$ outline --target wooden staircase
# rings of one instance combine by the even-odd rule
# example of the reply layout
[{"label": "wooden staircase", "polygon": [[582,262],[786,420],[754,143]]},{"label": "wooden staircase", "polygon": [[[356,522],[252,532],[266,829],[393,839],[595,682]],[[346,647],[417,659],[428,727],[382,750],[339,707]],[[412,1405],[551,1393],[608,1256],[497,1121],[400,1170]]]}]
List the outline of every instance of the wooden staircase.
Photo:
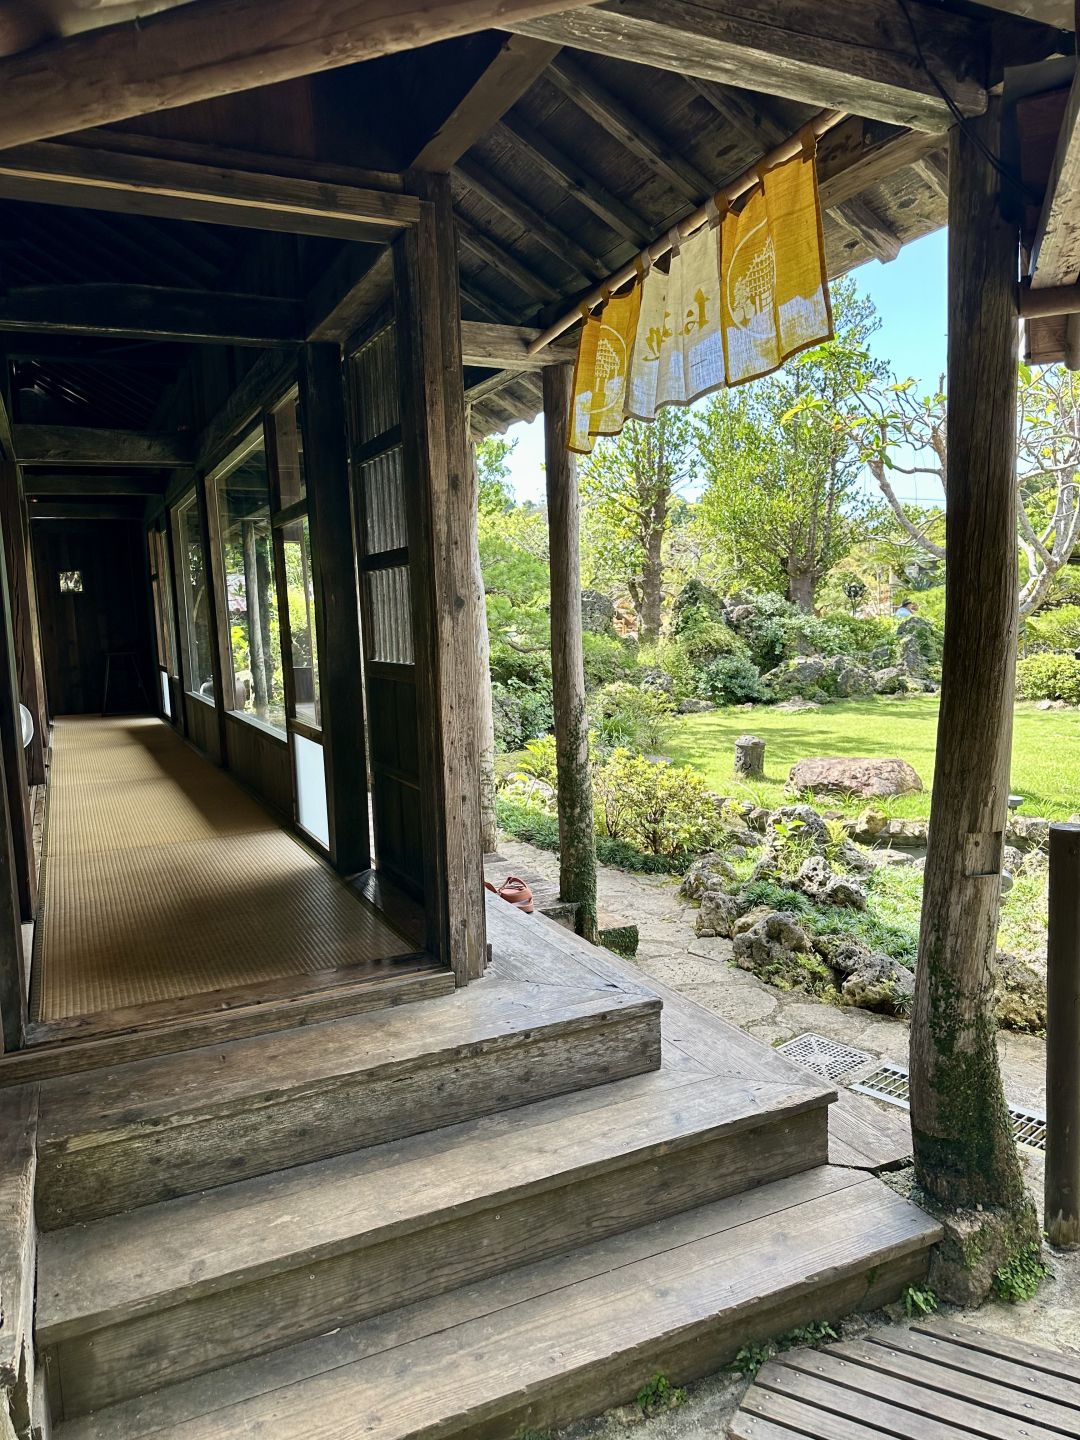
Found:
[{"label": "wooden staircase", "polygon": [[658,1369],[679,1381],[723,1365],[745,1342],[892,1298],[923,1276],[936,1229],[922,1213],[861,1171],[827,1165],[829,1089],[678,996],[661,1001],[590,947],[543,920],[493,904],[494,975],[453,996],[48,1081],[41,1085],[36,1205],[39,1224],[36,1341],[57,1440],[204,1440],[246,1437],[395,1440],[417,1437],[509,1437],[591,1413],[630,1396]]}]

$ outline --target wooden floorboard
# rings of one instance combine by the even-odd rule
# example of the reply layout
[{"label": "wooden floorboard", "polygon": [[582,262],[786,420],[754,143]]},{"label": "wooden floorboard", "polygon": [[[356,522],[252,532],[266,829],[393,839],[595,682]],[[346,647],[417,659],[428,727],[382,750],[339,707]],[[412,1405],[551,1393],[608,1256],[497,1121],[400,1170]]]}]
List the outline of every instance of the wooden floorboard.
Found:
[{"label": "wooden floorboard", "polygon": [[910,1327],[876,1331],[869,1339],[789,1352],[768,1362],[746,1394],[729,1431],[731,1440],[787,1440],[788,1435],[810,1440],[870,1440],[871,1436],[908,1440],[1074,1440],[1080,1437],[1080,1362],[1070,1356],[980,1330],[952,1320],[937,1318]]}]

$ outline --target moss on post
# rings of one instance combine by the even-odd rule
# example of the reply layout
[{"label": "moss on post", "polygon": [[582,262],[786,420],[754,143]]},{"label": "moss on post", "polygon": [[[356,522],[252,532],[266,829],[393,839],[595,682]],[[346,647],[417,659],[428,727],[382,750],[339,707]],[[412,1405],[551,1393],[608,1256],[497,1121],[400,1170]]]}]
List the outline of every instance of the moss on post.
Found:
[{"label": "moss on post", "polygon": [[585,694],[580,588],[579,506],[575,461],[567,447],[572,396],[572,366],[562,364],[543,367],[543,385],[551,589],[551,635],[553,702],[555,724],[560,842],[560,898],[577,903],[577,931],[593,943],[598,943],[594,817]]}]

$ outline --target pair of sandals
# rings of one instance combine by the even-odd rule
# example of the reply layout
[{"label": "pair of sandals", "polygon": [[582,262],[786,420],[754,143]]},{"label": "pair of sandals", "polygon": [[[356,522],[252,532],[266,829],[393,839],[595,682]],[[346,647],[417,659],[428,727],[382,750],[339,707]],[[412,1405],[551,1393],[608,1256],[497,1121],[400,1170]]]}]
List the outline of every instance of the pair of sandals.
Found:
[{"label": "pair of sandals", "polygon": [[509,876],[502,886],[497,887],[489,881],[485,881],[485,889],[498,896],[515,907],[527,914],[532,914],[534,910],[534,898],[530,887],[519,877]]}]

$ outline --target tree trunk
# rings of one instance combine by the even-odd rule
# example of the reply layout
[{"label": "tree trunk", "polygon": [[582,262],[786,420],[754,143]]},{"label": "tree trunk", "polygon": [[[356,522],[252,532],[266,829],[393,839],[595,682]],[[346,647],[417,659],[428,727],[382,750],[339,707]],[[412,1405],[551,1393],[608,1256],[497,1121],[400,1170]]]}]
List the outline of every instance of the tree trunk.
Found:
[{"label": "tree trunk", "polygon": [[[258,710],[267,706],[267,690],[255,536],[253,522],[241,521],[242,549],[249,648],[249,665],[252,676],[253,701]],[[237,709],[237,702],[234,695],[233,706]]]},{"label": "tree trunk", "polygon": [[642,577],[640,619],[640,638],[647,642],[654,642],[659,639],[662,614],[663,590],[663,576],[662,553],[663,531],[655,527],[647,537]]},{"label": "tree trunk", "polygon": [[[1000,176],[960,126],[951,136],[949,239],[949,476],[946,579],[947,593],[942,691],[911,1039],[911,1112],[917,1176],[928,1192],[950,1209],[993,1211],[1010,1232],[1006,1249],[1030,1242],[1033,1234],[997,1062],[994,979],[1004,829],[1007,817],[1017,619],[1017,541],[1014,489],[1017,341],[1015,297],[1018,234],[1000,213]],[[999,152],[1000,108],[993,100],[987,116],[968,122],[994,154]],[[970,1248],[962,1261],[973,1264]]]},{"label": "tree trunk", "polygon": [[[474,579],[478,601],[476,616],[476,641],[480,668],[479,765],[481,842],[485,855],[494,852],[497,847],[495,744],[490,668],[490,647],[486,616],[485,591],[478,540],[474,535],[473,556]],[[470,457],[475,471],[475,446],[470,445]]]},{"label": "tree trunk", "polygon": [[583,657],[580,572],[579,507],[575,461],[567,446],[573,383],[573,366],[561,364],[543,368],[543,385],[550,563],[552,679],[556,745],[560,844],[560,897],[577,904],[577,932],[595,944],[597,940],[595,831],[589,756]]},{"label": "tree trunk", "polygon": [[813,573],[788,567],[788,600],[805,613],[812,614],[814,607],[815,579]]}]

